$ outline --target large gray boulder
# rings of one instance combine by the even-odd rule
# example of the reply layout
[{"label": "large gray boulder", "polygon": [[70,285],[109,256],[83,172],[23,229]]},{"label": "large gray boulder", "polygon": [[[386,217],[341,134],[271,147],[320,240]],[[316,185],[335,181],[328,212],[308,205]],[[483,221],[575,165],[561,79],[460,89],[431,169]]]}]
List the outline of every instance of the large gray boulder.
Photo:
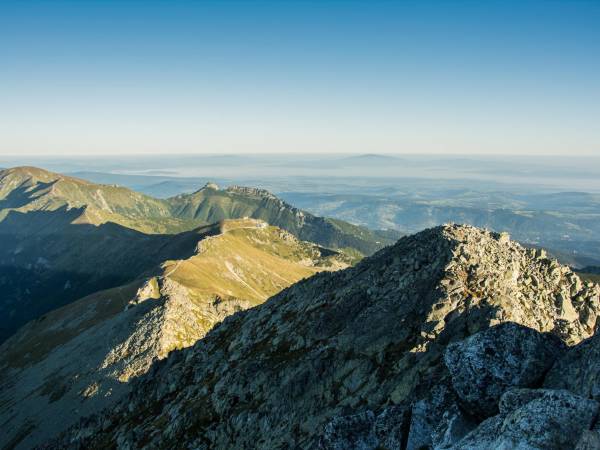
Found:
[{"label": "large gray boulder", "polygon": [[418,450],[431,447],[443,448],[457,441],[478,425],[461,410],[457,402],[458,398],[450,386],[446,384],[439,384],[431,389],[425,397],[412,405],[406,445],[406,450]]},{"label": "large gray boulder", "polygon": [[499,414],[484,421],[473,431],[452,447],[452,450],[474,450],[478,449],[501,450],[509,449],[532,450],[553,450],[572,449],[591,427],[596,416],[600,405],[596,401],[577,396],[565,390],[527,389],[510,390],[502,397]]},{"label": "large gray boulder", "polygon": [[567,389],[582,396],[590,397],[600,401],[600,333],[593,337],[568,350],[565,355],[560,358],[546,376],[544,383],[545,387],[556,389]]},{"label": "large gray boulder", "polygon": [[561,340],[555,336],[547,333],[541,333],[533,329],[511,322],[507,322],[478,333],[462,341],[450,344],[444,353],[444,361],[450,373],[453,387],[466,409],[470,412],[483,418],[491,416],[498,412],[498,403],[501,396],[509,387],[531,387],[539,383],[565,347]]}]

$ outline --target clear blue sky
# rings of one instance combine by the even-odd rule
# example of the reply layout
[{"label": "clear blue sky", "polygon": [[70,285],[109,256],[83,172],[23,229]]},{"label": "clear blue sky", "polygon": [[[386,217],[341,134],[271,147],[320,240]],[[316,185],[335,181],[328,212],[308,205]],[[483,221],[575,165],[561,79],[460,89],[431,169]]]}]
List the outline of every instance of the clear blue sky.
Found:
[{"label": "clear blue sky", "polygon": [[0,1],[0,154],[132,153],[199,152],[334,152],[600,154],[600,1],[263,1],[4,1]]}]

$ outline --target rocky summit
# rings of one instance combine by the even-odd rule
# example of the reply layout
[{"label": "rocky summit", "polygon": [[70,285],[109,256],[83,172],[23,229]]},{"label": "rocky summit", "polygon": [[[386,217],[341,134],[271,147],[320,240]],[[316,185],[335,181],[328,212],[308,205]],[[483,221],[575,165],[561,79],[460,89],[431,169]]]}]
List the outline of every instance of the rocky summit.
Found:
[{"label": "rocky summit", "polygon": [[113,408],[84,419],[61,436],[45,444],[45,448],[79,448],[300,449],[510,449],[598,448],[597,416],[599,411],[597,382],[598,352],[593,336],[600,307],[600,287],[582,281],[569,268],[560,265],[541,250],[528,250],[506,236],[466,226],[446,225],[406,237],[348,269],[330,273],[320,273],[281,292],[260,306],[229,316],[193,346],[170,354],[136,380],[130,396]]}]

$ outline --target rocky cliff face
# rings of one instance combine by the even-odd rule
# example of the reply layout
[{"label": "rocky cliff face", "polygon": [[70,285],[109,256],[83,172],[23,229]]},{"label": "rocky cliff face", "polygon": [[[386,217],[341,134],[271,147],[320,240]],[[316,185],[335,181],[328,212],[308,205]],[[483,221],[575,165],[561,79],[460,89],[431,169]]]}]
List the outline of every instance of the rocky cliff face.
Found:
[{"label": "rocky cliff face", "polygon": [[[593,335],[600,306],[600,287],[581,280],[540,251],[526,250],[505,236],[465,226],[442,226],[407,237],[351,268],[340,272],[319,274],[288,288],[261,306],[230,316],[192,347],[169,355],[136,381],[132,395],[113,409],[84,420],[59,439],[47,444],[51,448],[173,448],[183,446],[200,449],[254,448],[395,449],[452,448],[569,448],[584,434],[591,443],[599,404],[588,394],[593,388],[579,390],[551,383],[540,390],[549,369],[572,351],[565,349]],[[595,376],[576,373],[570,378],[587,377],[589,386],[595,386]]]},{"label": "rocky cliff face", "polygon": [[53,436],[80,418],[110,406],[131,391],[131,380],[147,372],[153,363],[167,356],[170,352],[190,346],[207,333],[215,323],[234,313],[258,304],[293,283],[320,271],[347,267],[346,257],[309,243],[299,241],[289,233],[256,220],[240,220],[221,223],[209,234],[198,234],[197,253],[186,259],[165,262],[155,275],[128,285],[98,293],[55,311],[27,325],[0,347],[0,425],[0,447],[29,448]]}]

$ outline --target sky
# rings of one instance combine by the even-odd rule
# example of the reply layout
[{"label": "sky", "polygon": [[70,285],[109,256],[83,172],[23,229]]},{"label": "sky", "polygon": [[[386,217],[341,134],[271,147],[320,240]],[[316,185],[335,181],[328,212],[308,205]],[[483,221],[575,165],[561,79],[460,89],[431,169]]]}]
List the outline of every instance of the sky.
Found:
[{"label": "sky", "polygon": [[600,1],[377,1],[250,1],[125,1],[1,0],[0,5],[0,155],[106,155],[168,153],[396,153],[600,155]]}]

